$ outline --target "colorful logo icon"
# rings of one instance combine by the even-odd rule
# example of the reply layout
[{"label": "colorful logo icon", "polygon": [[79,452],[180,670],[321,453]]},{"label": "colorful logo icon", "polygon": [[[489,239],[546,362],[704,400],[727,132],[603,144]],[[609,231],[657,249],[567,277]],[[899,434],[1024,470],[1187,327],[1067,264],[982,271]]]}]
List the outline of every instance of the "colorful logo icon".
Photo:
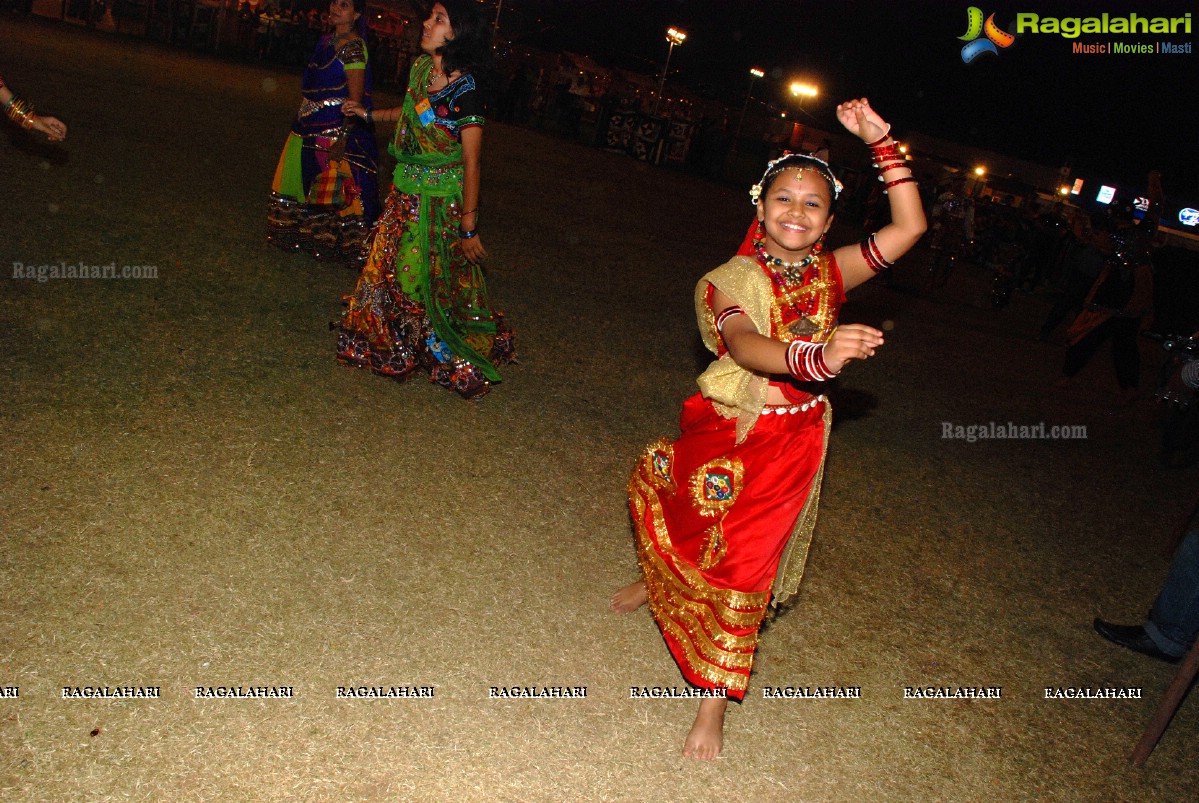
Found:
[{"label": "colorful logo icon", "polygon": [[998,55],[998,49],[1012,46],[1016,37],[1000,29],[994,21],[994,13],[987,17],[984,24],[984,15],[980,8],[972,6],[967,9],[967,32],[958,39],[969,43],[963,47],[961,55],[964,63],[968,64],[983,53],[990,53]]}]

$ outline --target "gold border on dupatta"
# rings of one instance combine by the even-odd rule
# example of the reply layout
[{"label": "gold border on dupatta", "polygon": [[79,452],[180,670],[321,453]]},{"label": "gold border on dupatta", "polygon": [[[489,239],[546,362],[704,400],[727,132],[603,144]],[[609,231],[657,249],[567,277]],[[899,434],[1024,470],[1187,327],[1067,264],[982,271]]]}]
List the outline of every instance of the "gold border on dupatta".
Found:
[{"label": "gold border on dupatta", "polygon": [[821,459],[802,509],[780,559],[772,590],[771,607],[775,609],[797,593],[804,572],[817,518],[820,494],[827,454],[832,421],[831,404],[825,399],[822,420],[824,429]]}]

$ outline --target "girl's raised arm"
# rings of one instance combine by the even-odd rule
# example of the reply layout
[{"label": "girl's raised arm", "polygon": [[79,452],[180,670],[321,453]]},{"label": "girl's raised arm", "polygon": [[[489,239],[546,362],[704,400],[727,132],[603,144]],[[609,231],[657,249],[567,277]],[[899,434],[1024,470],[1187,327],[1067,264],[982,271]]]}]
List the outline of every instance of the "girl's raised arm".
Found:
[{"label": "girl's raised arm", "polygon": [[845,290],[858,286],[892,264],[915,245],[928,228],[916,182],[904,157],[899,153],[895,140],[890,137],[890,127],[869,105],[867,99],[845,101],[837,107],[837,117],[848,130],[861,138],[871,149],[873,163],[878,170],[888,196],[892,222],[869,236],[861,244],[837,249],[835,253]]}]

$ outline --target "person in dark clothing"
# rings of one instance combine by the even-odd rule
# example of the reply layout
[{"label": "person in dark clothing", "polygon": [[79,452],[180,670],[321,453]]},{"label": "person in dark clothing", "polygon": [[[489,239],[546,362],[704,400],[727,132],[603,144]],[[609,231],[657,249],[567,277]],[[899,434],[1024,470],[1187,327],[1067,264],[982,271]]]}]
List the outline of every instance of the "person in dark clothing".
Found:
[{"label": "person in dark clothing", "polygon": [[1138,231],[1132,217],[1132,208],[1129,204],[1115,210],[1113,232],[1108,236],[1107,261],[1086,300],[1086,305],[1067,333],[1068,349],[1062,370],[1063,378],[1067,380],[1077,375],[1093,356],[1105,340],[1111,339],[1114,365],[1122,403],[1130,403],[1135,400],[1139,383],[1140,361],[1137,336],[1151,315],[1153,294],[1151,263],[1143,232]]},{"label": "person in dark clothing", "polygon": [[1056,328],[1072,310],[1076,312],[1083,307],[1086,296],[1102,271],[1105,260],[1098,243],[1104,224],[1102,217],[1097,214],[1091,216],[1077,215],[1073,222],[1062,260],[1063,273],[1061,290],[1055,303],[1047,315],[1041,327],[1040,340],[1045,342]]}]

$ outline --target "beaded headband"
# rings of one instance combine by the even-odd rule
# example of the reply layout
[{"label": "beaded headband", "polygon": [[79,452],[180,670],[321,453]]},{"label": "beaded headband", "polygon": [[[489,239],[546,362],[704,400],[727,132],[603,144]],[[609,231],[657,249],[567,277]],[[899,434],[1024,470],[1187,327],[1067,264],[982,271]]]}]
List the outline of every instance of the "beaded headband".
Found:
[{"label": "beaded headband", "polygon": [[763,188],[767,183],[772,174],[779,172],[786,167],[785,162],[801,160],[812,163],[810,168],[801,167],[800,169],[814,169],[827,181],[832,191],[834,201],[838,198],[843,186],[839,180],[835,177],[827,163],[817,157],[805,154],[785,153],[778,158],[769,162],[763,175],[759,182],[751,187],[749,192],[752,203],[756,205],[759,201]]}]

